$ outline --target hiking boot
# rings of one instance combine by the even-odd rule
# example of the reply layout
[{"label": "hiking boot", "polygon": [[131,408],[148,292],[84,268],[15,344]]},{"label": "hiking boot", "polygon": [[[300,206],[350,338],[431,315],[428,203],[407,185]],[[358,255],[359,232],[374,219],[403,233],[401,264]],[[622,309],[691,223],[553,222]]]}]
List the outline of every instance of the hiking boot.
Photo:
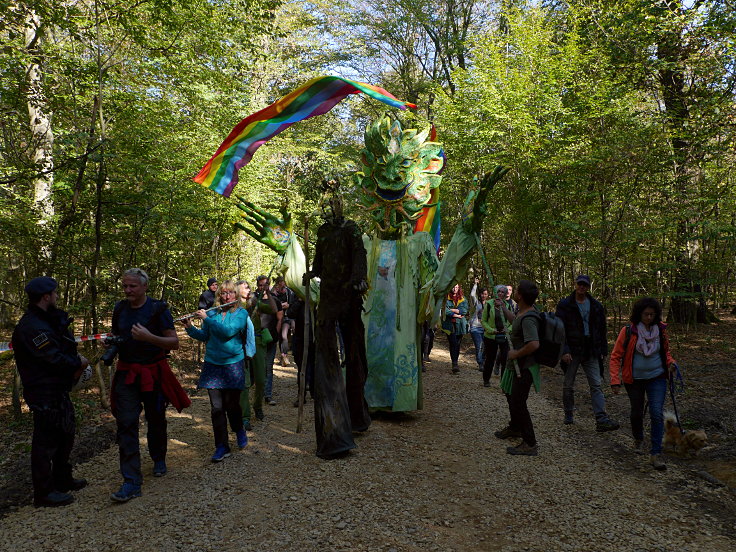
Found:
[{"label": "hiking boot", "polygon": [[458,366],[458,365],[452,365],[452,374],[461,372]]},{"label": "hiking boot", "polygon": [[490,381],[485,381],[483,384],[483,386],[487,388],[491,387],[491,385]]},{"label": "hiking boot", "polygon": [[528,445],[527,443],[522,441],[523,442],[514,447],[507,447],[506,452],[511,455],[515,455],[538,456],[538,447],[536,444],[533,446]]},{"label": "hiking boot", "polygon": [[111,495],[111,499],[114,501],[123,503],[128,501],[134,498],[142,496],[141,487],[132,483],[124,482],[119,490]]},{"label": "hiking boot", "polygon": [[282,367],[288,367],[289,365],[289,363],[288,358],[286,354],[283,354],[282,353],[280,362]]},{"label": "hiking boot", "polygon": [[260,421],[263,421],[265,417],[262,409],[254,409],[255,414],[256,418]]},{"label": "hiking boot", "polygon": [[236,432],[237,446],[241,449],[245,448],[248,444],[248,440],[247,435],[245,429],[242,429]]},{"label": "hiking boot", "polygon": [[70,491],[76,491],[81,489],[87,486],[87,479],[75,479],[73,478],[64,484],[56,486],[55,490],[62,493],[66,493]]},{"label": "hiking boot", "polygon": [[495,366],[493,372],[495,375],[499,375],[500,373],[500,368],[499,366]]},{"label": "hiking boot", "polygon": [[666,470],[667,467],[663,460],[661,455],[650,455],[650,462],[652,466],[655,470],[662,471]]},{"label": "hiking boot", "polygon": [[164,476],[167,472],[167,468],[166,464],[164,460],[154,461],[153,474],[154,477],[160,477]]},{"label": "hiking boot", "polygon": [[34,499],[34,507],[38,508],[41,507],[56,507],[70,504],[75,501],[73,495],[55,490],[43,497],[37,498]]},{"label": "hiking boot", "polygon": [[244,430],[248,431],[252,431],[253,429],[251,424],[249,420],[247,419],[243,419],[243,426]]},{"label": "hiking boot", "polygon": [[479,372],[483,372],[484,369],[482,365],[478,365],[478,370]]},{"label": "hiking boot", "polygon": [[596,423],[596,431],[601,432],[611,431],[619,429],[620,424],[611,419],[605,419],[607,420],[600,421]]},{"label": "hiking boot", "polygon": [[503,429],[495,432],[494,431],[494,436],[500,439],[505,440],[503,439],[517,438],[521,437],[521,432],[514,430],[508,426]]},{"label": "hiking boot", "polygon": [[564,425],[569,425],[574,423],[573,413],[571,412],[565,412],[564,421]]},{"label": "hiking boot", "polygon": [[225,445],[218,445],[211,459],[212,462],[215,463],[221,462],[223,459],[231,456],[231,451],[229,447]]},{"label": "hiking boot", "polygon": [[271,397],[266,397],[265,400],[266,404],[273,406],[274,406],[278,403]]},{"label": "hiking boot", "polygon": [[643,440],[635,440],[634,442],[633,449],[634,453],[638,455],[644,455],[645,453],[645,449]]}]

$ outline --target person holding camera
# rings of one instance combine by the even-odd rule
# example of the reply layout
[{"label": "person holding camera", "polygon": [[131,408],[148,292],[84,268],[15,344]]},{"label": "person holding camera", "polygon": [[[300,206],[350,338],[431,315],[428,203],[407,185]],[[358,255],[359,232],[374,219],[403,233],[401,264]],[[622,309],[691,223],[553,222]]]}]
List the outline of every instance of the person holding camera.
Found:
[{"label": "person holding camera", "polygon": [[75,412],[68,393],[89,363],[85,357],[77,354],[77,345],[69,329],[72,320],[67,313],[55,307],[58,297],[56,280],[49,277],[39,277],[31,280],[25,288],[29,301],[28,309],[15,327],[12,338],[13,351],[23,386],[23,396],[33,415],[33,430],[31,454],[31,467],[35,507],[52,507],[70,504],[75,498],[68,492],[81,489],[87,485],[87,480],[73,478],[69,460],[75,437]]},{"label": "person holding camera", "polygon": [[141,411],[145,410],[149,454],[154,462],[153,475],[159,477],[166,474],[167,428],[165,409],[169,402],[179,411],[192,403],[172,372],[167,360],[169,351],[178,349],[179,341],[174,327],[173,318],[166,303],[147,296],[149,278],[145,271],[138,268],[132,268],[123,273],[122,284],[126,299],[115,304],[112,320],[112,333],[122,341],[117,345],[119,357],[113,382],[111,396],[112,410],[117,422],[117,438],[120,456],[120,470],[124,480],[121,488],[110,497],[116,502],[125,502],[141,495],[142,476],[139,443],[139,418]]},{"label": "person holding camera", "polygon": [[240,395],[245,386],[245,357],[252,358],[255,354],[255,337],[252,323],[246,310],[240,306],[236,284],[228,279],[217,290],[216,304],[221,306],[236,301],[233,305],[224,308],[219,312],[207,312],[203,309],[196,311],[195,316],[203,321],[201,329],[194,327],[189,317],[182,321],[189,336],[207,344],[205,357],[197,389],[207,389],[211,405],[211,416],[215,440],[215,452],[211,458],[212,462],[219,462],[231,455],[227,427],[228,421],[233,432],[235,432],[238,447],[242,449],[247,446],[248,441],[243,422],[240,404]]}]

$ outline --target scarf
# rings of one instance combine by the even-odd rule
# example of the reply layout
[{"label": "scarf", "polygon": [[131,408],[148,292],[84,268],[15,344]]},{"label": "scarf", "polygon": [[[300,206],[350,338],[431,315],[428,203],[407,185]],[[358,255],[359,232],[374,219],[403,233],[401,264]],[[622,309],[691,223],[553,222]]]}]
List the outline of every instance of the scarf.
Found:
[{"label": "scarf", "polygon": [[656,324],[652,325],[650,330],[647,330],[643,323],[639,322],[637,326],[638,334],[638,338],[636,344],[636,350],[644,356],[648,357],[660,350],[660,337],[659,326]]}]

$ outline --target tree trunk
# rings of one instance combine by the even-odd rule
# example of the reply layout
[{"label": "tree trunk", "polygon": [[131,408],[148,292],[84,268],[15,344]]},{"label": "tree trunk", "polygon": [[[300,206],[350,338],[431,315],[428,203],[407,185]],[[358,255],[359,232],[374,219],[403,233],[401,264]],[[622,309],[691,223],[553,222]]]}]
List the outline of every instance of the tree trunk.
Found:
[{"label": "tree trunk", "polygon": [[[29,117],[29,125],[32,137],[32,160],[36,168],[37,173],[33,180],[34,198],[34,204],[37,210],[40,225],[46,225],[54,214],[54,208],[51,195],[53,186],[53,172],[54,166],[52,148],[54,139],[51,124],[51,117],[49,112],[46,98],[43,92],[41,63],[42,59],[41,48],[44,32],[39,16],[32,9],[28,8],[25,27],[25,48],[32,58],[26,69],[27,81],[27,102]],[[50,252],[47,248],[42,248],[43,257],[48,257]]]}]

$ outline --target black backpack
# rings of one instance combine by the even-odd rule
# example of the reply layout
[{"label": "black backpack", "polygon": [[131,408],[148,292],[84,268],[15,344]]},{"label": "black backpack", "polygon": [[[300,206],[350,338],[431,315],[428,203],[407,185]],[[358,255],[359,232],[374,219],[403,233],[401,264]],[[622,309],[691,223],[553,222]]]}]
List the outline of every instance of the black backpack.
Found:
[{"label": "black backpack", "polygon": [[538,331],[540,346],[534,354],[535,359],[538,364],[551,367],[555,367],[560,361],[565,341],[565,329],[563,320],[550,312],[540,312],[532,309],[529,313],[539,320],[539,327]]}]

